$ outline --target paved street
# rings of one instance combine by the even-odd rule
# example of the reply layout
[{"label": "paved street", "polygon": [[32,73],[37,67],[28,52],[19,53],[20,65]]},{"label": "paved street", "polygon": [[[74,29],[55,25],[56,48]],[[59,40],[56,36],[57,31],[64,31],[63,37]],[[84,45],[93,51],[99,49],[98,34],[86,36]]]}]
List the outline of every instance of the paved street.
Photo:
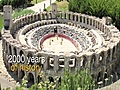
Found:
[{"label": "paved street", "polygon": [[34,5],[34,6],[28,8],[26,9],[30,9],[36,12],[38,12],[43,11],[44,7],[44,5],[46,9],[49,5],[50,6],[50,1],[51,1],[51,3],[54,3],[56,0],[45,0],[44,1]]}]

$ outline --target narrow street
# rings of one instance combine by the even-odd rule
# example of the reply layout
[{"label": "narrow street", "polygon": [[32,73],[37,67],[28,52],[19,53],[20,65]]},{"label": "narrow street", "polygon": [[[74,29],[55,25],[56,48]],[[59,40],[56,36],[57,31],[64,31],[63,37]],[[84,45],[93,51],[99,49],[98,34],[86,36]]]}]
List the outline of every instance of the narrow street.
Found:
[{"label": "narrow street", "polygon": [[[44,6],[46,9],[49,5],[50,7],[50,4],[54,3],[56,0],[44,0],[44,1],[34,5],[35,6],[29,7],[26,9],[30,9],[36,12],[39,12],[44,10]],[[49,2],[51,1],[51,3]]]}]

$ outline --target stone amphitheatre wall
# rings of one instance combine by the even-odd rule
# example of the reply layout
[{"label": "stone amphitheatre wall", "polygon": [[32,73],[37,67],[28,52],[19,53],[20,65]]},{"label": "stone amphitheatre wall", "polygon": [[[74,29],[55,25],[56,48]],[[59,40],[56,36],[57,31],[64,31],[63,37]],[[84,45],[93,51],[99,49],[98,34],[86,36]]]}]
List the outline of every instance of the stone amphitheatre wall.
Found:
[{"label": "stone amphitheatre wall", "polygon": [[[94,78],[96,83],[98,86],[102,86],[107,85],[110,81],[112,81],[114,77],[116,79],[115,69],[119,61],[120,55],[120,33],[118,29],[111,24],[111,19],[107,17],[102,18],[102,19],[92,16],[90,16],[79,13],[65,12],[67,13],[62,12],[58,12],[57,14],[57,18],[53,18],[53,12],[40,12],[42,13],[38,13],[27,15],[26,15],[13,19],[13,21],[12,28],[9,30],[5,30],[3,29],[2,37],[3,45],[3,58],[5,63],[8,68],[10,68],[11,64],[8,63],[8,59],[7,56],[10,55],[20,55],[20,56],[24,55],[26,60],[28,60],[26,58],[30,56],[34,56],[45,57],[45,62],[43,66],[43,70],[46,77],[60,76],[63,74],[64,68],[67,69],[71,68],[70,67],[69,61],[74,58],[75,62],[73,66],[71,67],[72,69],[72,71],[76,71],[78,69],[88,68],[91,72],[91,74]],[[95,29],[95,30],[99,29],[103,34],[102,34],[105,40],[105,44],[104,42],[101,47],[80,53],[75,53],[70,56],[59,55],[55,55],[42,50],[40,51],[30,47],[26,45],[26,46],[21,44],[16,38],[17,38],[17,33],[25,27],[27,28],[23,30],[24,32],[24,34],[31,30],[32,29],[45,25],[51,24],[55,24],[57,23],[61,23],[77,27],[81,28],[82,27],[87,28],[87,30],[91,29]],[[24,75],[27,75],[29,77],[30,74],[32,74],[34,78],[34,82],[36,82],[36,80],[38,77],[39,72],[30,72],[20,71],[18,68],[18,71],[14,72],[19,76],[17,77],[21,79]],[[48,64],[50,59],[54,61],[53,66]],[[62,63],[62,59],[64,59],[64,65],[65,66],[61,67],[60,63],[61,65],[60,60]],[[92,34],[94,38],[93,40],[96,40],[96,36],[91,32],[91,36]]]}]

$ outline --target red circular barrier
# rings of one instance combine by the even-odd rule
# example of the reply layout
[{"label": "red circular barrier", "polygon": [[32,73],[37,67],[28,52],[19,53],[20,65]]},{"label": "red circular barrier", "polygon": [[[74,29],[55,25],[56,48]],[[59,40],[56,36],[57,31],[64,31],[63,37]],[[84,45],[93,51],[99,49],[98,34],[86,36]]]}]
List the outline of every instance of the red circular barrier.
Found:
[{"label": "red circular barrier", "polygon": [[[60,37],[61,37],[68,40],[78,49],[80,48],[77,46],[79,46],[77,42],[73,39],[63,34],[59,33],[57,34],[59,38]],[[40,48],[41,46],[45,40],[46,40],[52,37],[55,37],[55,34],[53,33],[46,35],[40,40]]]}]

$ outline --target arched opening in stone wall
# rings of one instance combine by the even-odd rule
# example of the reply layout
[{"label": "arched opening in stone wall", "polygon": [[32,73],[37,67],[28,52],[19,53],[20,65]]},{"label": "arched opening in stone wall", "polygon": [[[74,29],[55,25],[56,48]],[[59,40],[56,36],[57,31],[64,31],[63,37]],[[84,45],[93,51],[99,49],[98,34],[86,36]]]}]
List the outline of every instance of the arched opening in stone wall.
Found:
[{"label": "arched opening in stone wall", "polygon": [[110,63],[110,59],[111,53],[110,48],[107,52],[107,56],[106,65],[109,61]]},{"label": "arched opening in stone wall", "polygon": [[97,82],[103,81],[102,80],[101,76],[102,76],[101,70],[98,74],[97,78]]},{"label": "arched opening in stone wall", "polygon": [[42,20],[45,20],[45,16],[42,12]]},{"label": "arched opening in stone wall", "polygon": [[52,77],[48,77],[48,78],[51,84],[51,82],[54,82],[54,78]]},{"label": "arched opening in stone wall", "polygon": [[29,24],[30,22],[30,16],[27,16],[26,24]]},{"label": "arched opening in stone wall", "polygon": [[51,23],[52,24],[53,24],[52,20]]},{"label": "arched opening in stone wall", "polygon": [[104,80],[109,77],[108,76],[107,68],[104,73]]},{"label": "arched opening in stone wall", "polygon": [[21,49],[20,51],[20,55],[21,57],[24,53]]},{"label": "arched opening in stone wall", "polygon": [[25,77],[25,72],[22,70],[20,70],[19,73],[19,78],[22,79],[23,79],[24,75]]},{"label": "arched opening in stone wall", "polygon": [[29,73],[28,76],[28,81],[27,86],[29,87],[33,85],[34,83],[34,75],[31,73]]},{"label": "arched opening in stone wall", "polygon": [[[13,59],[16,60],[18,59],[17,56],[18,58],[17,54],[17,50],[14,46],[13,51]],[[14,75],[18,75],[18,70],[17,70],[13,72],[16,74]]]},{"label": "arched opening in stone wall", "polygon": [[48,60],[49,64],[48,62],[49,69],[53,69],[54,67],[54,58],[52,57],[48,57]]},{"label": "arched opening in stone wall", "polygon": [[12,55],[12,49],[10,44],[9,47],[9,55]]},{"label": "arched opening in stone wall", "polygon": [[105,64],[104,56],[104,52],[101,52],[99,58],[99,65],[101,65]]},{"label": "arched opening in stone wall", "polygon": [[[28,24],[28,16],[25,17],[26,24]],[[20,22],[19,21],[19,23],[20,23]]]},{"label": "arched opening in stone wall", "polygon": [[61,83],[61,77],[59,77],[58,82],[60,85]]},{"label": "arched opening in stone wall", "polygon": [[40,24],[39,22],[39,26],[42,26],[41,22]]},{"label": "arched opening in stone wall", "polygon": [[104,32],[104,25],[102,23],[101,31]]},{"label": "arched opening in stone wall", "polygon": [[41,62],[41,54],[38,54],[37,57],[39,60],[40,61],[36,64],[38,65],[42,65],[43,66]]},{"label": "arched opening in stone wall", "polygon": [[38,22],[36,27],[40,26],[39,25]]},{"label": "arched opening in stone wall", "polygon": [[14,46],[13,51],[15,56],[16,55],[17,57],[17,50]]},{"label": "arched opening in stone wall", "polygon": [[81,59],[81,65],[79,66],[83,67],[86,67],[87,65],[87,60],[86,56],[82,56]]},{"label": "arched opening in stone wall", "polygon": [[116,47],[116,48],[117,60],[119,58],[119,54],[120,48],[119,42]]},{"label": "arched opening in stone wall", "polygon": [[47,22],[45,22],[45,25],[47,25]]},{"label": "arched opening in stone wall", "polygon": [[40,20],[41,19],[40,14],[39,12],[38,14],[38,20]]},{"label": "arched opening in stone wall", "polygon": [[87,16],[87,24],[89,24],[89,18]]},{"label": "arched opening in stone wall", "polygon": [[95,27],[98,28],[97,25],[98,27],[98,23],[95,19]]},{"label": "arched opening in stone wall", "polygon": [[93,20],[93,26],[95,26],[95,20]]},{"label": "arched opening in stone wall", "polygon": [[49,19],[52,19],[52,13],[49,13],[48,16]]},{"label": "arched opening in stone wall", "polygon": [[80,22],[82,22],[82,16],[78,17],[80,18]]},{"label": "arched opening in stone wall", "polygon": [[20,63],[24,63],[25,62],[25,58],[24,53],[21,49],[19,53],[20,57],[19,59],[18,57],[18,61],[20,61]]},{"label": "arched opening in stone wall", "polygon": [[65,12],[64,15],[64,19],[68,19],[67,18],[66,16],[67,16]]},{"label": "arched opening in stone wall", "polygon": [[116,58],[115,53],[115,46],[113,47],[112,56],[112,60],[114,60]]},{"label": "arched opening in stone wall", "polygon": [[104,73],[103,79],[104,81],[104,83],[106,86],[109,80],[108,75],[108,73],[107,68]]},{"label": "arched opening in stone wall", "polygon": [[34,18],[34,20],[37,21],[37,17],[35,13]]},{"label": "arched opening in stone wall", "polygon": [[64,62],[65,58],[64,60],[64,57],[60,57],[59,60],[59,67],[62,68],[63,68],[65,63]]},{"label": "arched opening in stone wall", "polygon": [[76,15],[76,20],[78,23],[78,15]]},{"label": "arched opening in stone wall", "polygon": [[95,75],[93,74],[91,74],[92,79],[95,79]]},{"label": "arched opening in stone wall", "polygon": [[83,23],[85,23],[85,17],[83,17]]},{"label": "arched opening in stone wall", "polygon": [[115,71],[115,65],[113,64],[111,65],[112,73],[113,75]]},{"label": "arched opening in stone wall", "polygon": [[22,20],[21,19],[19,20],[20,28],[22,27],[22,23],[21,22]]},{"label": "arched opening in stone wall", "polygon": [[69,61],[69,67],[70,67],[74,68],[76,65],[76,58],[75,57],[71,57]]},{"label": "arched opening in stone wall", "polygon": [[8,53],[8,46],[7,41],[5,45],[6,45],[6,51],[5,51],[7,55]]},{"label": "arched opening in stone wall", "polygon": [[94,55],[92,55],[90,64],[91,70],[97,68],[95,67],[96,65],[95,66],[96,62],[95,64],[96,58],[96,56]]},{"label": "arched opening in stone wall", "polygon": [[23,23],[23,27],[25,24],[25,18],[22,18]]},{"label": "arched opening in stone wall", "polygon": [[71,20],[71,17],[70,16],[72,15],[68,14],[68,20]]},{"label": "arched opening in stone wall", "polygon": [[25,27],[26,23],[27,20],[25,16],[24,21],[24,25]]},{"label": "arched opening in stone wall", "polygon": [[73,17],[73,21],[75,21],[75,16],[74,13],[72,19]]},{"label": "arched opening in stone wall", "polygon": [[98,29],[100,29],[100,22],[98,22]]},{"label": "arched opening in stone wall", "polygon": [[90,17],[90,25],[92,25],[92,19]]},{"label": "arched opening in stone wall", "polygon": [[34,22],[33,21],[33,17],[34,19],[33,15],[31,15],[30,20],[31,22],[30,23]]},{"label": "arched opening in stone wall", "polygon": [[46,18],[48,21],[49,17],[48,13],[46,13],[46,14]]},{"label": "arched opening in stone wall", "polygon": [[39,83],[43,80],[42,79],[39,74],[37,78],[37,83]]},{"label": "arched opening in stone wall", "polygon": [[70,16],[70,20],[73,20],[73,14],[71,12]]},{"label": "arched opening in stone wall", "polygon": [[30,65],[34,65],[35,64],[31,62],[32,59],[34,59],[33,55],[31,54],[33,53],[28,53],[27,56],[27,60],[29,60],[30,62],[29,63]]}]

